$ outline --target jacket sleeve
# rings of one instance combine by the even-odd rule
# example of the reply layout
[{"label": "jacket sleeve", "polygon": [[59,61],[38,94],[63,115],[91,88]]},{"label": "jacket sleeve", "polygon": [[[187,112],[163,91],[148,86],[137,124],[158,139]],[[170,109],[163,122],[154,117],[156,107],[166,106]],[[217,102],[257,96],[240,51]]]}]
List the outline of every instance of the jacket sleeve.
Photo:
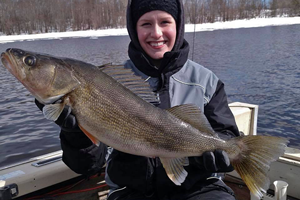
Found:
[{"label": "jacket sleeve", "polygon": [[98,146],[92,143],[86,135],[80,130],[72,132],[64,131],[66,130],[61,130],[60,137],[61,141],[61,145],[63,152],[63,161],[70,169],[79,174],[82,174],[87,176],[92,175],[100,171],[105,162],[105,158],[107,151],[107,146],[102,143]]},{"label": "jacket sleeve", "polygon": [[224,85],[224,83],[219,80],[217,84],[216,90],[213,96],[210,101],[204,108],[204,113],[206,116],[212,127],[219,136],[220,138],[225,139],[229,139],[240,135],[238,128],[236,124],[235,119],[228,105],[227,96],[225,92]]}]

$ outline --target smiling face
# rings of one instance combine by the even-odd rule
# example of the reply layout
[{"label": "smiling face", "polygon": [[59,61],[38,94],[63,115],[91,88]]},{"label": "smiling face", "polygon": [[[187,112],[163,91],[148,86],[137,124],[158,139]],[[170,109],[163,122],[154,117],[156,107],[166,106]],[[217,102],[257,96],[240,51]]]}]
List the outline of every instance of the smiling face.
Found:
[{"label": "smiling face", "polygon": [[171,15],[166,12],[158,10],[148,12],[141,16],[137,22],[136,28],[139,42],[144,51],[152,58],[156,60],[161,59],[166,52],[171,51],[174,46],[176,39],[176,23],[174,19]]}]

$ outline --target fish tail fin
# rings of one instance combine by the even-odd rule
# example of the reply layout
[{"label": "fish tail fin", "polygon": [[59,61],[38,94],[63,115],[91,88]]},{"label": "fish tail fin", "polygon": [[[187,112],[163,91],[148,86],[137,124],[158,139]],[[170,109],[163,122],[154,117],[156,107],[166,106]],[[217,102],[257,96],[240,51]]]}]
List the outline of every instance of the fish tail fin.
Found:
[{"label": "fish tail fin", "polygon": [[265,193],[270,184],[270,180],[267,176],[267,173],[270,167],[271,162],[276,161],[280,156],[284,154],[288,141],[287,139],[278,137],[270,136],[259,136],[245,136],[234,138],[228,142],[233,142],[232,145],[237,145],[240,150],[239,153],[230,156],[231,163],[235,169],[241,177],[252,193],[258,197],[263,197],[263,192]]}]

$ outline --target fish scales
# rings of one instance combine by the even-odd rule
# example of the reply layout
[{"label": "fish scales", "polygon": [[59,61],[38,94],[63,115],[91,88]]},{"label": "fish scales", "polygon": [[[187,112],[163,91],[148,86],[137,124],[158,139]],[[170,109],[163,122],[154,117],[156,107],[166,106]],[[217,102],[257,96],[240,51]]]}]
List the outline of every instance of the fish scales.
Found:
[{"label": "fish scales", "polygon": [[[171,116],[167,117],[165,115],[171,115],[166,112],[161,112],[162,110],[158,109],[143,101],[133,94],[130,98],[126,93],[122,95],[124,88],[121,87],[111,88],[107,90],[100,88],[105,84],[102,83],[98,85],[95,81],[91,83],[87,83],[90,87],[94,87],[94,91],[103,91],[101,92],[95,92],[98,97],[96,102],[93,98],[83,100],[81,106],[77,108],[78,104],[72,106],[79,122],[84,126],[84,122],[80,122],[82,116],[83,119],[91,124],[85,126],[88,130],[87,126],[92,128],[90,129],[98,129],[105,126],[113,132],[112,134],[108,134],[108,136],[112,135],[116,136],[113,143],[121,143],[117,141],[130,141],[131,144],[141,144],[146,145],[147,143],[151,149],[154,146],[161,147],[165,146],[168,151],[174,151],[176,147],[178,151],[182,151],[182,147],[186,148],[191,146],[196,139],[197,134],[189,140],[185,138],[186,145],[181,145],[184,144],[182,136],[186,134],[181,127],[175,128],[169,128],[171,123],[179,124],[171,121],[177,120]],[[74,91],[76,102],[81,102],[80,95],[86,97],[87,95],[82,91],[78,89],[78,91]],[[133,110],[131,105],[136,105],[140,102],[141,106],[135,106]],[[86,110],[84,113],[77,113],[77,110]],[[92,110],[87,110],[84,107],[89,107],[94,109]],[[94,118],[100,115],[100,118]],[[153,124],[158,124],[155,126],[151,125]],[[197,155],[200,153],[197,150]],[[92,93],[90,97],[94,96]],[[96,114],[90,114],[92,113],[98,113]],[[111,123],[114,123],[112,127]],[[150,149],[146,151],[148,153]]]},{"label": "fish scales", "polygon": [[[151,154],[151,149],[155,148],[155,152],[159,148],[167,152],[182,152],[185,148],[189,152],[194,149],[194,156],[203,153],[198,150],[197,138],[199,134],[192,135],[186,133],[184,126],[177,126],[179,119],[175,118],[165,111],[157,108],[140,99],[138,96],[130,92],[120,84],[113,79],[97,69],[93,68],[88,72],[85,67],[76,65],[73,67],[74,75],[80,82],[81,86],[72,92],[69,98],[71,102],[75,102],[71,99],[76,99],[77,104],[71,105],[78,120],[83,127],[89,132],[107,127],[106,129],[113,133],[98,137],[108,137],[113,140],[113,146],[116,144],[124,144],[126,147],[125,152],[132,153],[141,152],[141,155],[150,154],[154,157],[163,153],[155,153]],[[132,145],[132,151],[128,152],[128,144]],[[193,129],[197,134],[198,131],[189,126],[189,129]],[[190,138],[183,139],[187,134]],[[170,127],[170,124],[175,124],[175,127]],[[143,147],[148,145],[148,148]],[[93,108],[89,110],[86,108]]]}]

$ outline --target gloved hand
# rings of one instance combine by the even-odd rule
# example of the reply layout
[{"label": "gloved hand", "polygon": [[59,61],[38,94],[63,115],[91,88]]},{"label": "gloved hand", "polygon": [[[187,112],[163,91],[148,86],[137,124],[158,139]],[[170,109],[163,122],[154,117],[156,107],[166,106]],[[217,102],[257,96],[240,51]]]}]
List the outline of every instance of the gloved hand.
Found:
[{"label": "gloved hand", "polygon": [[[78,126],[76,118],[71,112],[71,108],[67,106],[66,106],[59,117],[55,122],[56,124],[60,126],[61,129],[60,138],[63,144],[61,145],[63,146],[67,145],[71,145],[71,146],[79,149],[86,148],[92,145],[93,144],[89,138],[84,134]],[[35,98],[35,103],[40,110],[42,111],[45,105],[41,103],[36,99]]]},{"label": "gloved hand", "polygon": [[[81,131],[78,126],[76,118],[71,112],[71,108],[68,106],[66,106],[63,110],[59,117],[55,122],[56,124],[60,126],[63,131],[70,132],[77,132]],[[41,103],[36,99],[35,98],[35,103],[40,110],[42,111],[45,105]]]},{"label": "gloved hand", "polygon": [[[105,156],[107,152],[107,147],[104,143],[100,143],[98,147],[82,132],[78,126],[76,118],[72,113],[70,107],[66,106],[59,117],[55,122],[55,123],[61,127],[60,137],[61,143],[61,147],[63,151],[63,156],[62,160],[67,166],[78,174],[82,174],[88,177],[97,173],[101,172],[103,165],[105,161]],[[35,103],[41,111],[45,105],[41,103],[35,99]]]},{"label": "gloved hand", "polygon": [[213,152],[208,151],[203,153],[202,156],[196,157],[195,156],[196,163],[200,164],[198,165],[203,165],[207,171],[214,173],[221,172],[230,172],[234,170],[233,166],[230,163],[230,161],[228,155],[225,151],[221,150],[216,150]]}]

